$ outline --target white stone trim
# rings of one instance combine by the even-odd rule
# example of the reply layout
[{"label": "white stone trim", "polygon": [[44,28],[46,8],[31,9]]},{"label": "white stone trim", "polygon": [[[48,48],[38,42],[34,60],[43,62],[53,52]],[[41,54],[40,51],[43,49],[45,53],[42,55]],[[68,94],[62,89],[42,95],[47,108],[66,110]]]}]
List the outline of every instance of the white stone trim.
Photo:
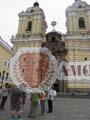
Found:
[{"label": "white stone trim", "polygon": [[12,53],[11,48],[12,47],[7,44],[9,43],[6,43],[0,36],[0,45],[2,46],[11,53]]},{"label": "white stone trim", "polygon": [[88,48],[82,47],[84,48],[80,47],[67,47],[68,50],[76,50],[80,51],[78,50],[90,51],[90,48]]},{"label": "white stone trim", "polygon": [[72,40],[76,39],[74,40],[79,39],[86,40],[90,39],[90,35],[85,35],[81,36],[83,35],[79,36],[78,35],[76,36],[65,36],[65,40]]}]

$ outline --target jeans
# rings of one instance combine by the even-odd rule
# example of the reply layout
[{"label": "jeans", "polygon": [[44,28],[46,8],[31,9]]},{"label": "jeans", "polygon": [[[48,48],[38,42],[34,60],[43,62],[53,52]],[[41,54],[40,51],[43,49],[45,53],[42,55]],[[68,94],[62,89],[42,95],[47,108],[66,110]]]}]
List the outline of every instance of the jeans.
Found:
[{"label": "jeans", "polygon": [[45,101],[44,100],[42,101],[43,100],[40,101],[41,105],[41,114],[43,115],[45,112]]}]

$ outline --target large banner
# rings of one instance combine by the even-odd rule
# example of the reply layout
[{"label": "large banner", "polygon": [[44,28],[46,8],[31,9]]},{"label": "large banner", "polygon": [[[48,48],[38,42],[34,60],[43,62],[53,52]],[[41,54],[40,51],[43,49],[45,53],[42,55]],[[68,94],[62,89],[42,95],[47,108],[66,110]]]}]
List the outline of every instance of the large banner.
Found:
[{"label": "large banner", "polygon": [[63,61],[63,62],[60,63],[58,69],[58,75],[57,79],[62,80],[62,79],[65,80],[90,80],[90,61],[78,62],[70,62],[68,63]]},{"label": "large banner", "polygon": [[15,84],[21,89],[26,92],[41,92],[41,91],[49,89],[55,81],[56,79],[57,63],[56,59],[55,58],[47,48],[43,48],[33,47],[31,48],[20,48],[17,52],[15,56],[11,59],[10,64],[10,76],[14,83]]}]

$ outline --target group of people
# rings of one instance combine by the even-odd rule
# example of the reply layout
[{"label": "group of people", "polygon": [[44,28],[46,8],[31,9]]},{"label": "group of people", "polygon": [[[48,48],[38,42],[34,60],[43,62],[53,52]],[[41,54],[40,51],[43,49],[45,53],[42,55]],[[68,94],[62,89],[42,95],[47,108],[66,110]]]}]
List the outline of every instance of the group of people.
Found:
[{"label": "group of people", "polygon": [[[30,107],[28,115],[29,118],[36,118],[37,116],[38,109],[40,106],[40,115],[44,115],[46,113],[44,112],[52,113],[53,111],[53,99],[55,95],[56,97],[56,92],[55,90],[51,88],[50,90],[49,88],[49,90],[45,92],[43,91],[40,93],[30,93],[28,99],[30,102]],[[24,108],[24,106],[26,98],[26,93],[22,91],[14,85],[11,90],[12,91],[8,92],[8,89],[6,84],[5,87],[4,85],[1,89],[0,87],[0,100],[1,98],[0,109],[3,110],[4,110],[6,99],[7,101],[8,93],[9,93],[10,93],[10,97],[11,111],[11,119],[14,120],[17,116],[18,120],[21,120],[21,118]],[[45,103],[47,102],[48,109],[46,111],[46,108]]]}]

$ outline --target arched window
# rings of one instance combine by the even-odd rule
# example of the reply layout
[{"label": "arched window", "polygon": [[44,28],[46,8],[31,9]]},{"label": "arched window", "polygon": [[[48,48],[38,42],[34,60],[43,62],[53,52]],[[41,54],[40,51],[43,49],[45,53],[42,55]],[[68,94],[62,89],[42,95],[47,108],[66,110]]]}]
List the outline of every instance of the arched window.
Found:
[{"label": "arched window", "polygon": [[56,42],[56,41],[55,37],[52,37],[51,40],[51,42]]},{"label": "arched window", "polygon": [[7,68],[9,68],[10,62],[7,58],[4,63],[4,66]]},{"label": "arched window", "polygon": [[85,28],[85,21],[83,17],[80,17],[79,20],[79,28]]},{"label": "arched window", "polygon": [[87,57],[85,57],[84,60],[87,61]]},{"label": "arched window", "polygon": [[27,27],[26,31],[31,31],[32,29],[32,22],[30,20],[27,25]]}]

